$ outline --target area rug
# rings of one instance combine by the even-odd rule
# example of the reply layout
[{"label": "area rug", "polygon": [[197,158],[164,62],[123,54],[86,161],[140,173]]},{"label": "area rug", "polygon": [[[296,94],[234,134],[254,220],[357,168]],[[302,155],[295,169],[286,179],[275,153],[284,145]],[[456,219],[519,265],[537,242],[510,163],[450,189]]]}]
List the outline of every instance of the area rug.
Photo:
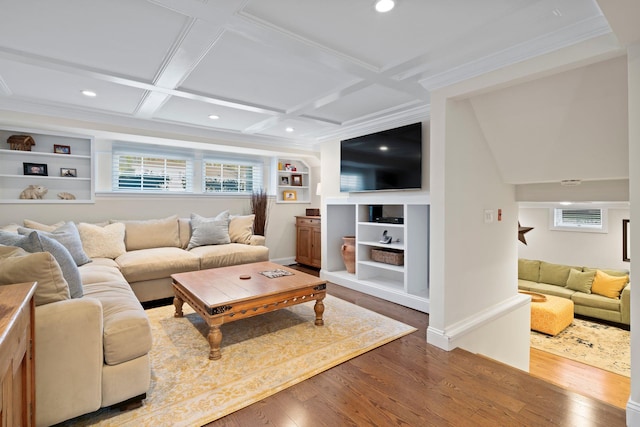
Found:
[{"label": "area rug", "polygon": [[531,347],[616,373],[630,378],[630,332],[620,328],[576,318],[571,325],[554,337],[534,331],[531,332]]},{"label": "area rug", "polygon": [[74,419],[63,424],[70,426],[98,425],[105,426],[199,426],[215,420],[267,397],[370,350],[415,331],[415,328],[328,295],[325,300],[324,326],[314,326],[314,301],[223,325],[222,358],[216,361],[208,360],[207,324],[188,306],[184,306],[185,318],[173,318],[174,306],[166,306],[148,310],[154,341],[151,353],[151,387],[142,407],[125,412],[103,410]]}]

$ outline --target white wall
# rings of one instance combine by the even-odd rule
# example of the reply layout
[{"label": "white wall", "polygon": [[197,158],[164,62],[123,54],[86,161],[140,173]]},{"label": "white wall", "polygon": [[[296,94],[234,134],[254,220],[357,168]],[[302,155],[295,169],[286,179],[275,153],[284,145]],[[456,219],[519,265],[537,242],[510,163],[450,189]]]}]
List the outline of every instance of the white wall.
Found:
[{"label": "white wall", "polygon": [[518,256],[521,258],[541,260],[554,263],[582,266],[629,270],[629,262],[622,262],[622,219],[630,219],[630,209],[608,208],[608,233],[558,231],[550,229],[549,208],[521,208],[519,210],[519,219],[522,226],[535,227],[525,235],[527,245],[518,242]]},{"label": "white wall", "polygon": [[[447,92],[432,94],[431,149],[431,234],[430,319],[427,341],[445,349],[461,346],[523,369],[528,369],[528,343],[519,338],[528,333],[528,301],[517,294],[517,210],[514,187],[503,182],[492,154],[469,101],[448,99]],[[493,222],[485,222],[485,211],[493,211]],[[478,346],[478,342],[485,342],[491,337],[492,346]],[[505,319],[511,319],[509,328],[505,328]],[[498,222],[498,208],[503,212]]]}]

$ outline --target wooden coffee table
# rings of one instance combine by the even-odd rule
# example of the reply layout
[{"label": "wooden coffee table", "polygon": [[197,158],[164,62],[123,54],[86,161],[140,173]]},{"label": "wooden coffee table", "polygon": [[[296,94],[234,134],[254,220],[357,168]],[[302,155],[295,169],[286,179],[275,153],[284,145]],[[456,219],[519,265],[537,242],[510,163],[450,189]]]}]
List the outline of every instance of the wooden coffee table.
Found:
[{"label": "wooden coffee table", "polygon": [[[205,320],[209,328],[208,339],[210,346],[209,359],[216,360],[221,358],[220,344],[222,340],[221,325],[234,321],[258,315],[314,300],[315,325],[322,326],[324,307],[323,300],[326,295],[326,282],[314,276],[276,264],[268,262],[255,263],[173,274],[175,317],[183,317],[182,305],[186,302]],[[269,279],[260,272],[282,270],[293,274]]]}]

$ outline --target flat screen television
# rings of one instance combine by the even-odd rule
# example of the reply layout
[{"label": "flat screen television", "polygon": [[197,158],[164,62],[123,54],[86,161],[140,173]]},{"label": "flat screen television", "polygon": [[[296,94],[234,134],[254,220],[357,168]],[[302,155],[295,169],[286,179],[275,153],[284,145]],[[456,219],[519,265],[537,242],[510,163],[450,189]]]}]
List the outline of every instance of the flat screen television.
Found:
[{"label": "flat screen television", "polygon": [[340,176],[340,188],[342,192],[358,192],[371,191],[420,189],[422,181],[422,122],[408,125],[371,134],[341,141]]}]

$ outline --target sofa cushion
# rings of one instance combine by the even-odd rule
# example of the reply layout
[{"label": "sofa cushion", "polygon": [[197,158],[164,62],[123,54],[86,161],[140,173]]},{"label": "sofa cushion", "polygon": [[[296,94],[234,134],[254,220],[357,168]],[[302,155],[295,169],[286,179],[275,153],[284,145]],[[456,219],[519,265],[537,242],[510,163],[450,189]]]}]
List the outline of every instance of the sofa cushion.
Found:
[{"label": "sofa cushion", "polygon": [[604,269],[595,268],[587,267],[583,267],[583,271],[595,272],[594,273],[598,270],[610,276],[618,277],[627,276],[629,275],[629,271],[624,270]]},{"label": "sofa cushion", "polygon": [[99,300],[103,309],[103,328],[104,360],[107,365],[116,365],[144,355],[150,351],[152,343],[152,337],[149,322],[145,312],[130,287],[121,276],[115,281],[113,274],[114,268],[109,273],[104,275],[104,281],[99,281],[87,284],[85,290],[86,296]]},{"label": "sofa cushion", "polygon": [[540,265],[540,261],[536,260],[518,259],[518,278],[520,279],[537,282],[539,281]]},{"label": "sofa cushion", "polygon": [[570,299],[576,291],[565,288],[560,286],[543,283],[530,282],[530,286],[529,291],[534,292],[540,293],[548,295],[552,295],[565,298]]},{"label": "sofa cushion", "polygon": [[533,285],[534,286],[537,285],[538,282],[530,281],[528,280],[518,279],[518,289],[521,290],[529,291]]},{"label": "sofa cushion", "polygon": [[224,245],[202,246],[191,249],[189,252],[200,259],[200,268],[205,269],[264,261],[268,261],[269,257],[269,252],[267,247],[261,246],[253,246],[237,243],[231,243]]},{"label": "sofa cushion", "polygon": [[178,217],[174,215],[163,219],[139,220],[111,221],[111,223],[122,222],[125,226],[125,245],[127,251],[161,247],[179,247],[180,243],[178,224]]},{"label": "sofa cushion", "polygon": [[586,294],[578,292],[572,295],[572,299],[576,305],[597,308],[607,310],[615,311],[619,312],[621,307],[619,299],[610,298],[603,296],[595,294]]},{"label": "sofa cushion", "polygon": [[68,285],[56,260],[49,252],[40,252],[30,253],[18,247],[0,245],[0,285],[13,284],[38,281],[34,297],[35,305],[38,306],[50,303],[69,299],[70,297]]},{"label": "sofa cushion", "polygon": [[540,273],[539,282],[563,287],[567,285],[566,284],[571,268],[579,270],[583,269],[580,267],[575,267],[564,265],[549,263],[542,261],[540,263]]},{"label": "sofa cushion", "polygon": [[68,287],[71,298],[77,298],[82,297],[83,293],[82,284],[76,263],[67,249],[62,245],[56,241],[44,235],[39,235],[37,231],[32,231],[26,235],[20,235],[9,232],[0,232],[0,244],[20,247],[31,253],[40,252],[49,252],[56,260],[68,285]]},{"label": "sofa cushion", "polygon": [[230,243],[229,230],[229,214],[227,210],[212,218],[206,218],[194,213],[191,214],[191,237],[188,245],[187,250],[200,246],[226,244]]},{"label": "sofa cushion", "polygon": [[[84,251],[78,230],[76,226],[73,222],[68,222],[52,231],[35,230],[40,235],[44,235],[53,239],[59,242],[68,250],[77,266],[85,264],[91,261],[91,260]],[[17,231],[24,236],[35,229],[21,227]]]},{"label": "sofa cushion", "polygon": [[253,227],[255,216],[256,215],[253,214],[249,215],[234,215],[230,216],[229,225],[229,235],[231,243],[236,243],[249,244],[253,233]]},{"label": "sofa cushion", "polygon": [[625,287],[629,280],[629,276],[611,276],[597,269],[592,286],[592,293],[604,296],[610,298],[618,299],[623,288]]},{"label": "sofa cushion", "polygon": [[187,247],[191,236],[191,225],[190,218],[179,218],[178,221],[179,233],[180,243],[180,247],[184,249]]},{"label": "sofa cushion", "polygon": [[591,289],[592,285],[595,275],[595,271],[591,272],[589,271],[585,272],[579,271],[575,269],[571,269],[567,282],[566,288],[588,294],[591,294]]},{"label": "sofa cushion", "polygon": [[115,259],[123,275],[129,283],[170,277],[170,274],[188,271],[198,270],[200,267],[200,261],[197,256],[189,252],[179,248],[152,248],[136,251],[129,251]]},{"label": "sofa cushion", "polygon": [[51,225],[44,224],[28,219],[24,219],[23,222],[24,227],[37,230],[51,232],[57,229],[65,224],[65,222],[61,221]]},{"label": "sofa cushion", "polygon": [[103,226],[86,223],[79,223],[77,227],[80,235],[84,250],[90,258],[109,258],[114,259],[126,252],[124,240],[125,236],[125,225],[121,223],[115,223]]}]

